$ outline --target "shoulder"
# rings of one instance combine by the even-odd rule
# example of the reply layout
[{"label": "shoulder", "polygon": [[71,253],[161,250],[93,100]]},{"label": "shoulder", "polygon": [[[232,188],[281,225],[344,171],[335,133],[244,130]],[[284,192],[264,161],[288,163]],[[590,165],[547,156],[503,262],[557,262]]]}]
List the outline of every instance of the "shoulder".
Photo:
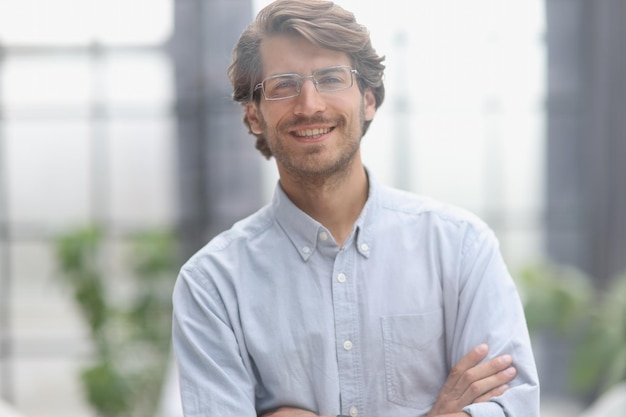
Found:
[{"label": "shoulder", "polygon": [[275,222],[272,207],[268,205],[247,217],[233,224],[231,228],[220,233],[212,238],[206,245],[201,248],[184,263],[182,270],[206,269],[207,264],[219,260],[230,262],[244,249],[263,237],[273,229]]},{"label": "shoulder", "polygon": [[452,226],[459,226],[470,225],[477,228],[486,228],[488,227],[484,220],[472,212],[462,207],[425,196],[414,193],[388,187],[380,187],[380,205],[383,210],[400,213],[418,218],[427,218],[433,221],[437,221]]},{"label": "shoulder", "polygon": [[393,222],[406,233],[426,237],[431,237],[441,244],[455,246],[460,245],[462,253],[466,253],[477,245],[491,241],[497,245],[495,236],[489,225],[481,218],[471,211],[456,205],[418,194],[388,187],[380,187],[379,192],[379,204],[381,215],[385,222]]}]

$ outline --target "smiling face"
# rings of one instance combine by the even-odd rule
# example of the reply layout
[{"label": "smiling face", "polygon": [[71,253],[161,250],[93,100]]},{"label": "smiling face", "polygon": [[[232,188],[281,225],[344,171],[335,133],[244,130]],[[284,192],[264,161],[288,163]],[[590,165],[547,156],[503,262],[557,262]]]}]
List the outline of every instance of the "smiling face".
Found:
[{"label": "smiling face", "polygon": [[[318,93],[311,79],[303,81],[300,96],[270,102],[261,97],[260,101],[246,104],[246,115],[253,133],[263,133],[276,160],[281,178],[288,176],[301,179],[325,178],[360,166],[360,145],[364,121],[373,119],[376,107],[373,93],[368,88],[361,94],[356,79],[351,88],[342,91]],[[261,56],[263,64],[263,78],[279,74],[291,73],[307,76],[319,69],[341,65],[352,66],[346,53],[326,49],[313,44],[301,37],[286,35],[277,35],[263,40],[261,44]]]}]

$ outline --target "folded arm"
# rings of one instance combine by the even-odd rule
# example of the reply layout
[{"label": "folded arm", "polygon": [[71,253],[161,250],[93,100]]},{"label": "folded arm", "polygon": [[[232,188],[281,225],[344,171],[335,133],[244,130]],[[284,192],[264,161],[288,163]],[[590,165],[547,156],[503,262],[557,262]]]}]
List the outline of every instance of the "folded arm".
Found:
[{"label": "folded arm", "polygon": [[[453,367],[432,408],[426,417],[468,417],[467,413],[460,410],[471,404],[488,401],[492,398],[503,394],[508,388],[507,383],[514,378],[516,371],[512,364],[512,358],[508,355],[503,355],[482,363],[479,363],[488,355],[488,345],[481,344],[470,351]],[[318,417],[314,412],[288,407],[282,407],[277,410],[264,414],[260,417]]]}]

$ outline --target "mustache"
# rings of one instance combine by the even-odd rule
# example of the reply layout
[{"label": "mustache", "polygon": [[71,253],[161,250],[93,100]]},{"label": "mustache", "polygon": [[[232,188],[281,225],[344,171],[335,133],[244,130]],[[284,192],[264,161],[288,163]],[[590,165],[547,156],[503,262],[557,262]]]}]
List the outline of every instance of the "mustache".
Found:
[{"label": "mustache", "polygon": [[305,117],[299,116],[289,120],[284,123],[280,125],[280,130],[285,131],[291,130],[297,126],[306,125],[322,124],[327,125],[341,126],[345,124],[344,119],[340,117],[332,118],[328,118],[321,115],[317,115],[312,117]]}]

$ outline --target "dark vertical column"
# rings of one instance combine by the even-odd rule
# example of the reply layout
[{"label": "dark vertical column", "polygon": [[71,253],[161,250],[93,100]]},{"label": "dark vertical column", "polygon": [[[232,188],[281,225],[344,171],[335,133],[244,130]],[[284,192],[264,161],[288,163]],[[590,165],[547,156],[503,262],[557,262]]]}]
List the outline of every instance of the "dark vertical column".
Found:
[{"label": "dark vertical column", "polygon": [[546,240],[548,253],[554,261],[584,268],[590,261],[586,240],[586,205],[581,204],[584,193],[582,181],[583,175],[581,169],[584,163],[582,152],[583,141],[587,140],[588,119],[584,107],[586,91],[585,59],[585,48],[584,43],[587,37],[583,31],[584,8],[582,0],[546,0],[548,66],[547,71],[547,179],[547,205]]},{"label": "dark vertical column", "polygon": [[178,127],[179,199],[180,220],[184,257],[188,256],[202,246],[211,236],[228,227],[236,220],[253,211],[258,207],[261,197],[259,168],[263,158],[254,147],[254,138],[248,134],[242,122],[242,108],[231,100],[231,89],[226,73],[230,60],[232,48],[243,30],[252,20],[252,0],[175,0],[175,31],[170,47],[174,64],[177,102],[176,109]]},{"label": "dark vertical column", "polygon": [[609,279],[626,269],[626,19],[626,0],[546,0],[548,59],[547,174],[547,252],[555,261],[576,266],[594,277],[598,287],[604,287]]},{"label": "dark vertical column", "polygon": [[591,262],[589,268],[599,287],[605,287],[611,278],[622,272],[626,272],[626,0],[597,0],[587,3],[586,21],[590,25],[587,58],[585,62],[587,66],[589,92],[585,106],[589,115],[589,135],[583,143],[583,154],[588,160],[586,175],[585,199],[588,206],[588,233],[590,245]]},{"label": "dark vertical column", "polygon": [[[548,68],[547,139],[547,196],[546,239],[548,256],[554,261],[576,267],[593,277],[596,288],[605,288],[611,278],[626,270],[626,87],[626,0],[546,0]],[[543,396],[568,396],[567,380],[570,376],[568,369],[572,345],[546,333],[539,365]]]}]

